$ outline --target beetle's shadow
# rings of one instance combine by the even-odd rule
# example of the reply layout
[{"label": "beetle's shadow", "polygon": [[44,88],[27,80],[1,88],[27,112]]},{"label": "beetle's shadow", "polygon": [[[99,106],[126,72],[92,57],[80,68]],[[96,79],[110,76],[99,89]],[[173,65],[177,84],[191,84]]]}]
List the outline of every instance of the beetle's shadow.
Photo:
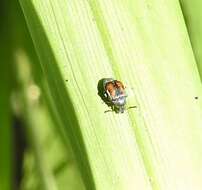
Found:
[{"label": "beetle's shadow", "polygon": [[105,90],[103,84],[103,83],[105,79],[106,78],[103,78],[99,80],[97,86],[98,94],[100,97],[104,102],[107,106],[111,107],[114,105],[104,96],[104,92]]}]

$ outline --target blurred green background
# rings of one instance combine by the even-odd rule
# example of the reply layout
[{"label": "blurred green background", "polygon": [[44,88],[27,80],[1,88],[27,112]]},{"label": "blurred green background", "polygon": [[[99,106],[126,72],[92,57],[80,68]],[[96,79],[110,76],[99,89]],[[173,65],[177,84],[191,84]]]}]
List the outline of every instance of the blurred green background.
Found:
[{"label": "blurred green background", "polygon": [[43,94],[42,88],[46,88],[46,82],[39,67],[35,66],[39,64],[25,21],[23,14],[18,1],[6,0],[0,2],[0,56],[1,63],[0,74],[0,190],[25,190],[48,189],[68,189],[73,190],[78,189],[85,189],[79,173],[70,147],[65,146],[56,129],[57,121],[51,120],[49,109]]}]

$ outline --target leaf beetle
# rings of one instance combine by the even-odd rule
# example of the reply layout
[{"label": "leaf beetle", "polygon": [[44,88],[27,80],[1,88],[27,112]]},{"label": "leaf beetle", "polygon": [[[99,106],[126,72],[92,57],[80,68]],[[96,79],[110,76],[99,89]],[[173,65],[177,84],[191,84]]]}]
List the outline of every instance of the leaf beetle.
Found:
[{"label": "leaf beetle", "polygon": [[106,99],[108,105],[110,105],[115,112],[118,113],[123,113],[125,109],[126,101],[127,94],[126,96],[125,88],[122,82],[114,79],[112,78],[107,78],[103,79],[103,94]]}]

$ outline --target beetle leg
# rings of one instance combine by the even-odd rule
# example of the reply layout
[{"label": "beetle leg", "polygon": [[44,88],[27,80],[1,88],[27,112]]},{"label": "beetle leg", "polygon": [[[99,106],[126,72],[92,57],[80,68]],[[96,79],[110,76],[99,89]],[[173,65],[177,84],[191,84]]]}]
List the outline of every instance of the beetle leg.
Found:
[{"label": "beetle leg", "polygon": [[104,111],[104,113],[110,112],[114,112],[111,110],[108,110]]},{"label": "beetle leg", "polygon": [[127,110],[133,108],[137,108],[137,106],[129,106],[127,109]]}]

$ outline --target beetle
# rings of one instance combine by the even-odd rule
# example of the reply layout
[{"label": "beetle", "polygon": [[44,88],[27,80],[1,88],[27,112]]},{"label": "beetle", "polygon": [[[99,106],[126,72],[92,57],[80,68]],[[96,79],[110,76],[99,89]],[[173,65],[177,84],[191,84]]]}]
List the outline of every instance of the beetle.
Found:
[{"label": "beetle", "polygon": [[126,102],[126,98],[127,96],[125,90],[125,88],[122,82],[114,79],[112,78],[107,78],[103,79],[103,94],[106,99],[107,102],[110,106],[111,104],[112,110],[113,110],[117,113],[123,113],[125,109]]}]

